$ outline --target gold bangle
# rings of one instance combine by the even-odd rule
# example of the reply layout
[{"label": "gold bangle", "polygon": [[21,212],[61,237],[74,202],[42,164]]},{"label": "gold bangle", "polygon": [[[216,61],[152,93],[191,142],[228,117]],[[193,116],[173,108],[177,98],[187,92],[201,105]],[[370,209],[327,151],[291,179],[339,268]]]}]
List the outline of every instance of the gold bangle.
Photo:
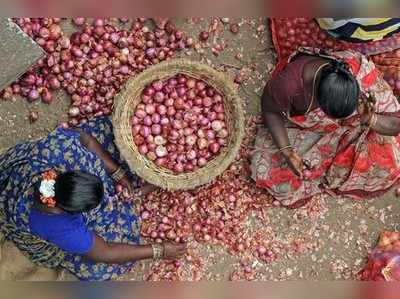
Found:
[{"label": "gold bangle", "polygon": [[283,147],[278,150],[280,152],[282,152],[287,149],[293,149],[293,146],[291,145],[287,145],[289,146],[285,146]]},{"label": "gold bangle", "polygon": [[111,174],[111,178],[112,177],[114,181],[119,182],[126,174],[126,172],[121,168],[123,167],[118,167],[116,171],[115,172]]},{"label": "gold bangle", "polygon": [[152,244],[153,255],[153,259],[158,260],[163,258],[164,256],[164,246],[160,244]]},{"label": "gold bangle", "polygon": [[369,125],[370,128],[374,127],[377,123],[378,119],[378,116],[375,114],[373,114],[370,120]]}]

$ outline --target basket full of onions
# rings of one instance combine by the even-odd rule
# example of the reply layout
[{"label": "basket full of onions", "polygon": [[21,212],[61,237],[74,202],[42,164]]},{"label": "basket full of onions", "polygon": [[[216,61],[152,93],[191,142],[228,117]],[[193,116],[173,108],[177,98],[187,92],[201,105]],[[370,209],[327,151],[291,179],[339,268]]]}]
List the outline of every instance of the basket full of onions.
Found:
[{"label": "basket full of onions", "polygon": [[232,80],[224,74],[204,64],[184,59],[175,59],[163,62],[151,67],[128,82],[125,87],[116,98],[113,118],[114,132],[117,146],[131,169],[148,182],[168,190],[192,189],[210,182],[224,171],[233,161],[239,150],[244,132],[244,114],[242,104]]}]

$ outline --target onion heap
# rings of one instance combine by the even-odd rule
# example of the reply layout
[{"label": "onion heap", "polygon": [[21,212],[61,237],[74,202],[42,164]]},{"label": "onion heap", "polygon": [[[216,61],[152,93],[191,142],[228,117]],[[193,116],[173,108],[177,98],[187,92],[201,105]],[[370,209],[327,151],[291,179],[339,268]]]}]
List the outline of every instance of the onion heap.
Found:
[{"label": "onion heap", "polygon": [[400,95],[400,65],[399,61],[400,55],[400,49],[392,52],[388,52],[372,56],[372,59],[378,68],[383,73],[383,77],[394,91],[396,95]]},{"label": "onion heap", "polygon": [[56,51],[56,49],[61,50],[68,39],[64,35],[59,25],[61,18],[18,18],[13,20],[21,27],[23,31],[35,40],[49,55],[46,59],[40,59],[36,65],[19,79],[6,88],[0,93],[0,97],[6,100],[11,99],[15,95],[21,95],[31,102],[35,101],[41,98],[44,103],[50,104],[53,98],[52,94],[54,90],[60,88],[60,84],[55,75],[50,75],[52,68],[58,72],[61,72],[59,67],[55,67],[55,57],[50,54]]},{"label": "onion heap", "polygon": [[[275,46],[279,56],[283,58],[288,56],[300,47],[309,47],[327,49],[335,51],[346,50],[350,49],[361,52],[366,55],[374,55],[372,58],[378,67],[384,74],[384,78],[394,90],[396,95],[400,95],[400,67],[398,61],[400,54],[400,50],[396,50],[400,42],[400,34],[395,34],[382,40],[364,43],[350,43],[336,39],[320,28],[313,18],[278,18],[274,20],[275,35],[277,42]],[[384,52],[386,53],[375,55],[374,54]]]},{"label": "onion heap", "polygon": [[273,20],[274,22],[275,34],[277,38],[278,48],[277,50],[279,54],[285,57],[289,55],[301,46],[306,47],[314,47],[336,51],[341,50],[353,49],[367,55],[372,55],[378,53],[392,51],[396,49],[400,39],[400,34],[395,34],[382,40],[363,43],[349,43],[335,38],[318,26],[314,19],[310,18],[277,18]]},{"label": "onion heap", "polygon": [[146,19],[140,18],[133,20],[130,31],[122,30],[111,24],[105,19],[97,18],[89,23],[85,18],[74,18],[72,22],[77,26],[78,30],[68,38],[61,30],[59,24],[62,19],[54,18],[18,18],[13,20],[46,51],[47,56],[42,59],[18,80],[5,89],[0,95],[3,99],[11,99],[13,95],[21,95],[31,101],[41,100],[46,103],[51,103],[53,93],[61,89],[65,90],[71,97],[72,106],[69,111],[69,124],[62,124],[73,126],[85,122],[92,117],[111,114],[114,97],[120,90],[128,78],[146,69],[148,66],[173,57],[176,51],[189,47],[184,33],[176,29],[174,25],[170,22],[165,26],[165,30],[157,29],[151,30],[145,26]]},{"label": "onion heap", "polygon": [[191,172],[203,167],[212,159],[221,152],[227,144],[229,133],[225,120],[225,110],[222,95],[203,81],[180,74],[165,81],[155,81],[144,89],[141,103],[137,105],[131,120],[133,138],[140,154],[144,155],[158,166],[171,170],[176,174]]}]

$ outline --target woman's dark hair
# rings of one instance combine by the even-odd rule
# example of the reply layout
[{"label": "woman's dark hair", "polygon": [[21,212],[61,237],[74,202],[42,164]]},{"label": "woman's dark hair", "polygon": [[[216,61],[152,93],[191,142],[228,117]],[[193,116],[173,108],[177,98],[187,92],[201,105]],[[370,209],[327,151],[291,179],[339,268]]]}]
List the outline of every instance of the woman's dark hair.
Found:
[{"label": "woman's dark hair", "polygon": [[317,100],[322,110],[329,116],[333,118],[345,118],[351,115],[357,109],[360,92],[360,88],[356,79],[347,68],[346,64],[336,61],[332,61],[330,64],[322,69],[318,87],[317,85],[316,96]]},{"label": "woman's dark hair", "polygon": [[78,171],[64,173],[59,175],[56,181],[55,188],[56,206],[70,213],[74,213],[87,212],[99,205],[104,195],[104,189],[102,181],[96,176]]}]

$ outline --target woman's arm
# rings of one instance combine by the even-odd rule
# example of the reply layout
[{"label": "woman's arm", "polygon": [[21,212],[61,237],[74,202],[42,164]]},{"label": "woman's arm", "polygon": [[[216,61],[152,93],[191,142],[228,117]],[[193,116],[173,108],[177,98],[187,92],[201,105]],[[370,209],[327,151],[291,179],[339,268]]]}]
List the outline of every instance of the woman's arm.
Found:
[{"label": "woman's arm", "polygon": [[264,125],[268,128],[276,145],[279,149],[290,145],[288,134],[282,112],[269,94],[266,87],[262,96],[262,113],[263,121]]},{"label": "woman's arm", "polygon": [[400,132],[400,117],[380,115],[375,113],[375,108],[373,104],[376,100],[372,101],[365,95],[362,95],[363,101],[359,104],[358,111],[360,118],[362,124],[370,126],[372,130],[376,131],[379,134],[386,136],[397,136]]},{"label": "woman's arm", "polygon": [[[133,262],[144,259],[149,259],[153,258],[153,249],[151,245],[134,245],[114,243],[107,243],[100,237],[96,235],[94,240],[94,244],[92,248],[88,253],[84,255],[85,258],[92,261],[113,264],[123,264],[129,262]],[[163,243],[164,249],[164,258],[171,259],[175,259],[180,257],[186,253],[186,244]]]},{"label": "woman's arm", "polygon": [[119,166],[118,165],[107,152],[103,149],[101,145],[97,140],[97,139],[90,135],[80,130],[79,130],[81,143],[90,151],[96,154],[104,163],[106,169],[109,174],[113,173],[117,170]]},{"label": "woman's arm", "polygon": [[400,118],[391,116],[377,115],[377,123],[370,127],[372,129],[378,133],[382,135],[389,136],[397,136],[400,132]]},{"label": "woman's arm", "polygon": [[287,148],[290,144],[288,136],[287,128],[285,127],[285,123],[282,111],[280,111],[278,105],[274,101],[268,91],[266,87],[263,92],[262,101],[262,112],[263,122],[270,132],[272,137],[275,144],[278,149],[285,149],[281,151],[282,154],[296,175],[302,177],[303,166],[304,166],[301,158],[291,147]]},{"label": "woman's arm", "polygon": [[[102,148],[101,144],[97,140],[97,139],[90,135],[80,130],[79,129],[81,143],[90,151],[96,154],[104,163],[106,171],[110,174],[113,174],[119,167],[119,166],[106,151]],[[133,191],[133,185],[126,174],[124,176],[118,183],[122,184],[122,185],[128,189],[131,194]],[[141,187],[141,192],[144,196],[156,189],[156,187],[149,184],[147,184]]]}]

